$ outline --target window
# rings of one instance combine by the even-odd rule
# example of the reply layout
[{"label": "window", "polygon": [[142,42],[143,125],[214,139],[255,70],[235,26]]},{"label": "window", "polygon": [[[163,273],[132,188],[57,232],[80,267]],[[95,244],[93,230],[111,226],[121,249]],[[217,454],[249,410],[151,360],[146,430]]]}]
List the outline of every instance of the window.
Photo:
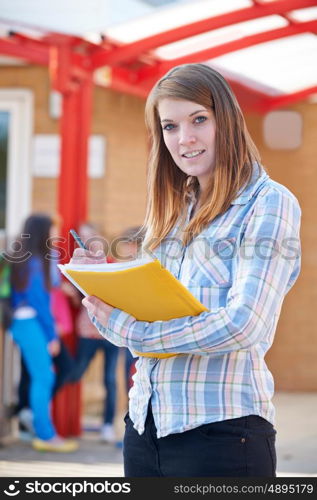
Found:
[{"label": "window", "polygon": [[271,149],[278,150],[293,150],[299,148],[302,143],[302,117],[299,112],[291,111],[275,111],[267,114],[263,121],[263,131],[265,144]]},{"label": "window", "polygon": [[31,177],[30,152],[33,124],[33,93],[25,89],[10,89],[0,88],[0,95],[0,249],[4,248],[11,238],[15,238],[21,228],[22,222],[31,211]]}]

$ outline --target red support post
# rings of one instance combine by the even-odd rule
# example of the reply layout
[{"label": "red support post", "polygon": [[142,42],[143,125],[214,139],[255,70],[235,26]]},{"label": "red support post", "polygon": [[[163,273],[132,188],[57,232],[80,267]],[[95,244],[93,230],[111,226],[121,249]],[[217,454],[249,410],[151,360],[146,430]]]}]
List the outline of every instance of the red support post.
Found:
[{"label": "red support post", "polygon": [[[72,240],[69,236],[69,231],[72,227],[77,228],[79,224],[87,218],[87,198],[88,176],[87,171],[88,149],[88,142],[90,130],[92,90],[92,79],[89,75],[84,81],[78,82],[78,88],[74,91],[65,91],[63,95],[63,113],[61,121],[61,164],[58,194],[58,207],[62,222],[61,235],[63,239],[63,246],[64,254],[61,261],[66,263],[70,259],[74,245]],[[53,418],[58,433],[63,436],[78,436],[81,432],[80,416],[81,412],[80,383],[67,385],[55,396],[53,404]],[[65,337],[65,344],[73,353],[76,342],[75,331],[72,335]]]},{"label": "red support post", "polygon": [[[76,227],[87,218],[87,171],[88,149],[88,138],[90,130],[91,108],[91,100],[92,80],[87,78],[79,87],[77,91],[71,92],[66,92],[63,97],[63,115],[61,125],[61,135],[62,139],[61,148],[61,168],[59,180],[59,198],[58,200],[59,212],[62,218],[62,237],[68,239],[68,232],[72,227]],[[69,261],[70,255],[68,247],[64,261]]]}]

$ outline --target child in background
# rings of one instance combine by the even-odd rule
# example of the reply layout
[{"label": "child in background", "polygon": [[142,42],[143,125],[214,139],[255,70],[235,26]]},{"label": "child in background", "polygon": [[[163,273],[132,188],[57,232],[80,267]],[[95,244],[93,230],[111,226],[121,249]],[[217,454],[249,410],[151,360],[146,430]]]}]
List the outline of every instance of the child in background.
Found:
[{"label": "child in background", "polygon": [[[116,375],[117,364],[119,348],[101,337],[94,325],[89,320],[86,309],[80,304],[80,308],[77,320],[77,325],[76,329],[78,336],[78,340],[75,358],[75,365],[71,375],[71,382],[77,382],[81,379],[98,350],[102,350],[104,355],[104,369],[103,378],[105,393],[103,415],[103,423],[101,427],[100,437],[102,441],[113,444],[117,442],[114,424],[114,419],[116,407],[117,386]],[[83,223],[78,230],[79,236],[88,247],[91,242],[99,237],[96,227],[90,223]],[[74,289],[75,299],[79,303],[82,296],[79,297],[79,292]]]},{"label": "child in background", "polygon": [[69,452],[77,449],[77,442],[63,439],[56,432],[52,420],[50,407],[55,378],[52,358],[60,353],[60,342],[51,310],[51,295],[52,281],[49,254],[47,243],[53,226],[52,220],[49,216],[41,214],[34,214],[26,219],[19,242],[20,248],[15,254],[12,266],[12,306],[14,310],[13,318],[10,329],[13,339],[20,349],[23,360],[30,377],[30,405],[33,417],[33,423],[36,436],[32,443],[34,449],[41,451]]},{"label": "child in background", "polygon": [[[55,328],[59,336],[60,346],[58,353],[52,357],[55,375],[55,380],[52,392],[52,399],[64,385],[67,381],[74,367],[74,362],[73,358],[64,342],[65,336],[71,334],[73,330],[73,321],[69,301],[67,295],[63,289],[66,288],[66,293],[70,284],[61,281],[61,274],[57,266],[58,262],[58,252],[51,248],[51,244],[54,243],[54,238],[59,238],[59,220],[54,220],[51,225],[50,232],[49,268],[51,285],[50,294],[50,308],[53,318],[55,324]],[[19,435],[22,440],[31,440],[34,436],[33,415],[30,406],[29,398],[30,392],[30,376],[22,356],[20,378],[18,389],[18,400],[14,410],[13,415],[17,415],[19,426]]]}]

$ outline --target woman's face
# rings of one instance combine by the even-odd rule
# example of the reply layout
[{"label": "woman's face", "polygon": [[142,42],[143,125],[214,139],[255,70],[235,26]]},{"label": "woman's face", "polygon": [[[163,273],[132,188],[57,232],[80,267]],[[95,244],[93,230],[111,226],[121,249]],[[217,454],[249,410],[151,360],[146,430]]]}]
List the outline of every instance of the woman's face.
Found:
[{"label": "woman's face", "polygon": [[158,103],[158,111],[163,132],[164,142],[174,161],[179,168],[187,175],[197,177],[202,192],[208,184],[215,165],[215,138],[216,128],[214,115],[211,109],[206,108],[200,104],[190,101],[178,99],[164,98]]}]

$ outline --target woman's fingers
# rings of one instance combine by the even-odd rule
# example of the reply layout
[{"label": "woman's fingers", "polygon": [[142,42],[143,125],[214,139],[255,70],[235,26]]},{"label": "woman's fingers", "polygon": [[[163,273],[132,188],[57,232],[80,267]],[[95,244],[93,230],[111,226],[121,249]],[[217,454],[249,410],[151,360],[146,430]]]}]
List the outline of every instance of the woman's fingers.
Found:
[{"label": "woman's fingers", "polygon": [[72,263],[79,264],[88,264],[105,263],[106,261],[106,257],[103,250],[97,246],[97,250],[96,251],[81,249],[83,248],[76,248],[73,253],[73,255],[70,262]]},{"label": "woman's fingers", "polygon": [[93,254],[98,255],[104,255],[104,247],[103,242],[97,239],[94,239],[89,245],[89,249]]},{"label": "woman's fingers", "polygon": [[84,257],[90,252],[84,249],[80,248],[75,248],[73,254],[73,258],[79,258]]},{"label": "woman's fingers", "polygon": [[85,297],[82,301],[82,303],[86,308],[89,314],[95,316],[100,323],[105,327],[107,323],[111,313],[114,308],[111,306],[105,303],[101,300],[94,296]]},{"label": "woman's fingers", "polygon": [[95,306],[91,300],[90,301],[91,297],[85,297],[82,301],[83,306],[86,308],[88,313],[93,314],[94,314],[95,310]]}]

